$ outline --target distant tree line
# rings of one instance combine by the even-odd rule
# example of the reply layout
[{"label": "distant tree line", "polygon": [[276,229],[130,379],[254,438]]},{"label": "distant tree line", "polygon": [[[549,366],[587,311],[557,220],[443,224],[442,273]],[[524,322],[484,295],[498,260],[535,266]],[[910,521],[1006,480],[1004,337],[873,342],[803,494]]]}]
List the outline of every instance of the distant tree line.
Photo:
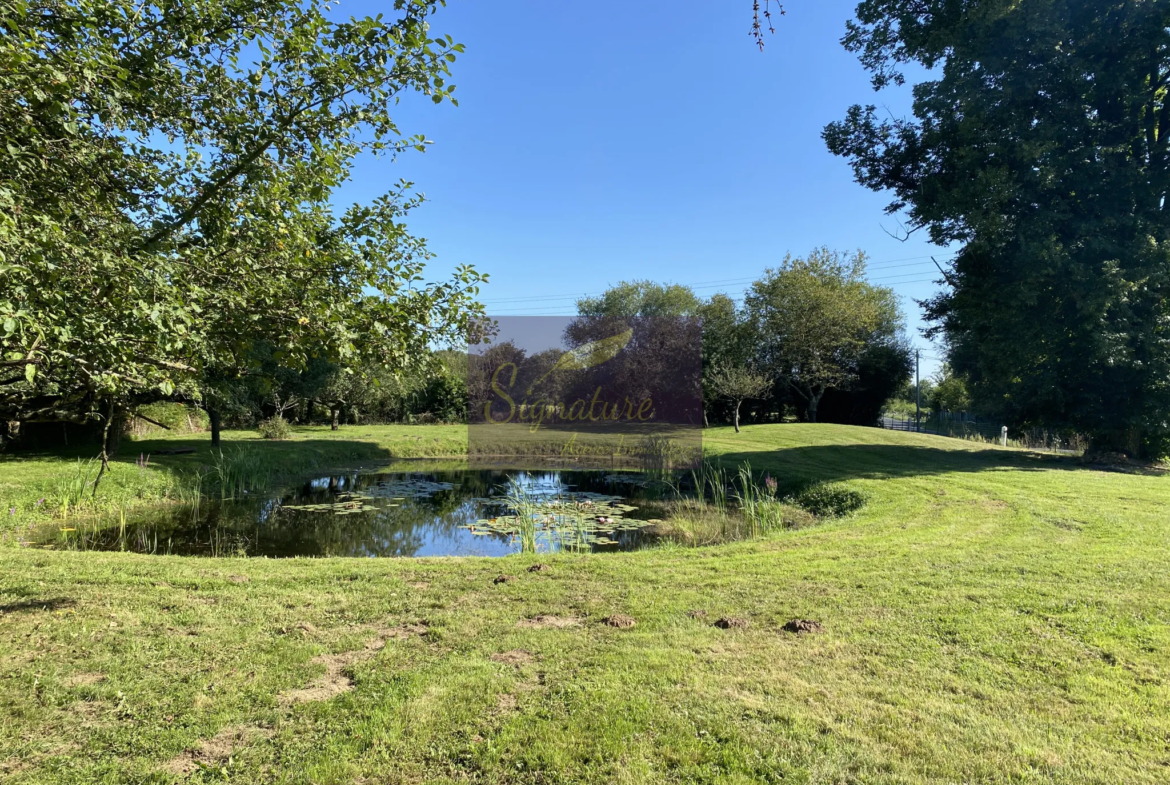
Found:
[{"label": "distant tree line", "polygon": [[870,425],[878,423],[884,404],[908,381],[912,368],[912,356],[897,298],[891,289],[866,282],[864,253],[845,254],[820,247],[803,258],[787,257],[777,268],[769,269],[746,290],[741,304],[725,293],[703,299],[686,286],[640,281],[619,284],[598,297],[578,301],[580,316],[635,317],[698,317],[702,326],[702,380],[705,418],[709,423],[772,422],[788,419]]}]

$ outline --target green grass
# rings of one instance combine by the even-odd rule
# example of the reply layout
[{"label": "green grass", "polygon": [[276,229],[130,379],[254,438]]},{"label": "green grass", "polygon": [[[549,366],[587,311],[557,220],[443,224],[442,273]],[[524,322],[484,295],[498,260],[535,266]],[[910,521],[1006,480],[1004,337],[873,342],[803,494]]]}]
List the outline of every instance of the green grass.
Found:
[{"label": "green grass", "polygon": [[[92,493],[77,494],[78,474],[91,479],[96,475],[95,448],[30,455],[23,453],[0,454],[0,531],[10,530],[52,517],[62,518],[62,503],[68,501],[68,513],[76,516],[188,499],[197,472],[214,475],[217,462],[208,434],[187,433],[140,440],[124,440],[109,473],[102,479],[95,497]],[[254,431],[225,431],[222,436],[222,452],[229,456],[240,450],[255,454],[264,482],[278,482],[297,478],[309,472],[345,466],[380,465],[395,459],[464,455],[466,448],[466,427],[457,425],[397,426],[346,426],[334,432],[327,426],[296,427],[289,441],[265,441]],[[162,455],[158,452],[193,449],[194,454]],[[140,458],[150,457],[145,468],[136,465]]]},{"label": "green grass", "polygon": [[[670,548],[629,554],[540,556],[552,569],[528,573],[536,558],[420,560],[294,560],[194,559],[8,549],[0,552],[0,779],[7,783],[169,782],[298,783],[646,783],[1162,783],[1170,771],[1170,478],[1099,471],[1076,462],[932,437],[836,426],[786,425],[710,431],[706,447],[735,466],[745,460],[787,483],[838,482],[867,496],[868,506],[848,517],[751,542],[708,548]],[[823,632],[797,635],[780,629],[791,618],[819,620]],[[576,621],[569,627],[534,628],[523,622],[543,614]],[[371,432],[362,437],[378,449],[391,449],[402,437]],[[711,624],[721,615],[747,619],[747,629],[720,630]],[[601,621],[613,613],[632,616],[637,627],[615,630]],[[0,472],[11,483],[10,469],[38,473],[6,458]],[[519,579],[494,585],[501,572]]]}]

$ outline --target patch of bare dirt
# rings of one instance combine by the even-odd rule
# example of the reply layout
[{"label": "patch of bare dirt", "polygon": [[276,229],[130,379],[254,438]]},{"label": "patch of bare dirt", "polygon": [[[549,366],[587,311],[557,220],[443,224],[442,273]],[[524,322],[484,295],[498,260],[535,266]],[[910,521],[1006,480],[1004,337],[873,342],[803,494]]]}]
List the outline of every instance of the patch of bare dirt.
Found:
[{"label": "patch of bare dirt", "polygon": [[68,711],[82,728],[91,728],[101,726],[107,723],[112,708],[109,704],[98,701],[78,701],[69,707]]},{"label": "patch of bare dirt", "polygon": [[245,575],[240,575],[229,575],[228,578],[229,581],[236,584],[244,584],[250,581],[249,577]]},{"label": "patch of bare dirt", "polygon": [[368,657],[367,650],[330,655],[322,655],[311,660],[317,664],[325,664],[326,672],[304,688],[292,690],[281,694],[280,698],[282,702],[290,705],[307,702],[325,701],[354,689],[354,682],[347,672],[349,668]]},{"label": "patch of bare dirt", "polygon": [[27,769],[31,764],[14,756],[4,760],[0,760],[0,774],[13,775],[21,772]]},{"label": "patch of bare dirt", "polygon": [[708,615],[708,611],[702,610],[694,609],[696,610],[690,610],[686,612],[687,616],[693,619],[705,619]]},{"label": "patch of bare dirt", "polygon": [[354,682],[348,671],[355,665],[369,659],[382,649],[389,640],[400,640],[427,632],[427,626],[420,625],[404,625],[380,630],[377,636],[369,640],[362,649],[334,654],[319,655],[311,661],[316,664],[322,664],[326,667],[325,673],[303,688],[289,691],[279,695],[281,702],[287,705],[328,700],[354,688]]},{"label": "patch of bare dirt", "polygon": [[417,581],[415,582],[408,582],[406,585],[410,588],[422,591],[429,589],[431,584],[427,582],[423,581]]},{"label": "patch of bare dirt", "polygon": [[720,629],[728,630],[733,629],[747,629],[750,625],[749,620],[736,617],[722,617],[714,622],[714,626]]},{"label": "patch of bare dirt", "polygon": [[381,634],[388,640],[391,639],[402,640],[413,636],[426,634],[428,627],[424,624],[406,624],[383,630]]},{"label": "patch of bare dirt", "polygon": [[551,568],[548,564],[538,563],[531,566],[527,569],[528,572],[533,573],[546,572],[551,570]]},{"label": "patch of bare dirt", "polygon": [[536,629],[553,628],[557,629],[573,627],[580,625],[580,619],[569,617],[560,617],[552,615],[538,615],[530,619],[522,619],[517,622],[518,627],[530,629]]},{"label": "patch of bare dirt", "polygon": [[91,686],[106,680],[106,675],[102,673],[95,673],[83,673],[75,674],[64,679],[63,682],[64,686],[72,688],[86,686]]},{"label": "patch of bare dirt", "polygon": [[497,696],[497,709],[502,712],[515,711],[518,705],[518,701],[515,695],[508,693],[502,693]]},{"label": "patch of bare dirt", "polygon": [[622,614],[613,614],[602,620],[608,626],[621,629],[633,628],[636,624],[636,620],[629,616]]},{"label": "patch of bare dirt", "polygon": [[513,582],[518,580],[517,576],[509,575],[498,575],[492,582],[497,585],[502,584]]},{"label": "patch of bare dirt", "polygon": [[787,632],[799,634],[802,633],[813,633],[823,631],[823,626],[819,621],[800,619],[792,619],[783,625],[783,629]]},{"label": "patch of bare dirt", "polygon": [[260,739],[269,738],[273,731],[255,726],[229,726],[220,731],[215,737],[203,741],[195,748],[187,750],[180,755],[163,764],[162,770],[175,775],[186,776],[203,767],[219,765],[227,761],[236,751]]},{"label": "patch of bare dirt", "polygon": [[535,656],[529,651],[522,649],[518,649],[505,652],[496,653],[489,656],[492,661],[515,666],[530,664],[535,661]]}]

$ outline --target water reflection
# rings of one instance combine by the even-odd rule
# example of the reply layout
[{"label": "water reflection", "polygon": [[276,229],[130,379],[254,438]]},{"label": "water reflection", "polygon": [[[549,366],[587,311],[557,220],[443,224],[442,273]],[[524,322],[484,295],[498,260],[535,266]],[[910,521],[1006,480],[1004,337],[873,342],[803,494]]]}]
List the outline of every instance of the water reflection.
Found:
[{"label": "water reflection", "polygon": [[[36,543],[45,547],[204,556],[327,557],[501,556],[520,551],[519,541],[505,532],[474,532],[467,528],[486,516],[499,514],[502,508],[493,500],[513,477],[535,496],[554,496],[571,490],[620,495],[634,505],[648,494],[635,477],[599,471],[527,472],[507,470],[455,470],[424,472],[350,472],[318,477],[293,490],[219,503],[204,502],[198,507],[174,507],[140,516],[47,527],[37,532]],[[632,550],[652,542],[652,536],[637,529],[613,534],[613,544],[591,546],[594,551]],[[558,543],[554,539],[541,541],[539,550],[557,549]],[[626,514],[629,519],[641,518],[636,510]]]}]

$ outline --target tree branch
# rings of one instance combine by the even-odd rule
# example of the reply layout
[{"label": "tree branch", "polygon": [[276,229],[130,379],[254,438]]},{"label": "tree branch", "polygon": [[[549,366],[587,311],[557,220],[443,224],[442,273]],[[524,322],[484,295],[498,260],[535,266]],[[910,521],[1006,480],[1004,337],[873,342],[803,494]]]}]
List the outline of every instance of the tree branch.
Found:
[{"label": "tree branch", "polygon": [[157,421],[143,415],[139,413],[135,412],[134,417],[145,421],[151,424],[161,428],[165,430],[171,430],[171,428]]}]

